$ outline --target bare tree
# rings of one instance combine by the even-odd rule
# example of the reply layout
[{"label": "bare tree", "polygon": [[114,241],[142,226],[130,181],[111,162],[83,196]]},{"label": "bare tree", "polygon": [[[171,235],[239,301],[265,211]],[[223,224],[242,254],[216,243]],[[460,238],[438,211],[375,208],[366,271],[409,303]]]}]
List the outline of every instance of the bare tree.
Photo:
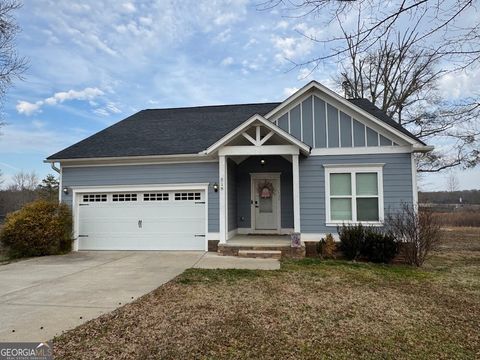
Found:
[{"label": "bare tree", "polygon": [[[21,7],[22,3],[18,0],[0,0],[0,101],[3,100],[7,90],[12,84],[15,79],[22,79],[22,75],[27,67],[27,62],[26,58],[19,55],[15,48],[15,39],[20,29],[13,15],[13,13]],[[0,126],[4,125],[4,122],[0,122]]]},{"label": "bare tree", "polygon": [[460,186],[459,183],[459,181],[456,175],[452,173],[450,173],[447,178],[446,187],[447,185],[447,191],[452,192],[458,191]]},{"label": "bare tree", "polygon": [[3,173],[0,168],[0,187],[2,186],[5,180],[3,178]]},{"label": "bare tree", "polygon": [[440,226],[429,209],[420,209],[418,212],[413,205],[403,204],[401,209],[392,213],[387,214],[385,221],[386,229],[398,240],[402,242],[401,253],[404,257],[406,262],[412,265],[421,266],[424,262],[431,251],[436,249],[441,239]]},{"label": "bare tree", "polygon": [[[425,142],[439,141],[450,147],[442,152],[431,152],[419,159],[419,172],[435,172],[457,166],[474,167],[480,162],[479,122],[480,114],[480,94],[470,97],[464,96],[455,101],[444,99],[438,88],[439,80],[447,74],[454,75],[467,70],[477,69],[480,64],[480,22],[474,20],[480,15],[474,0],[439,1],[427,0],[400,0],[389,2],[387,7],[381,0],[359,0],[353,1],[331,0],[305,0],[294,3],[287,0],[271,0],[263,4],[263,8],[282,7],[295,18],[313,17],[330,29],[315,37],[309,32],[301,34],[319,46],[319,56],[299,62],[292,62],[294,67],[305,67],[313,71],[321,64],[333,60],[343,66],[342,75],[336,79],[346,90],[347,96],[367,98]],[[356,26],[352,26],[351,17],[356,15]]]},{"label": "bare tree", "polygon": [[448,151],[438,151],[419,157],[419,172],[434,172],[457,166],[472,167],[480,163],[480,129],[477,124],[480,114],[480,105],[469,99],[456,103],[442,99],[438,87],[438,81],[447,71],[436,65],[441,58],[438,52],[432,52],[415,47],[416,27],[408,31],[402,33],[388,33],[383,40],[379,40],[376,46],[365,52],[359,47],[358,38],[344,32],[345,40],[348,45],[349,57],[342,64],[343,70],[337,80],[345,88],[347,97],[367,98],[396,121],[407,128],[417,137],[427,143],[442,141],[449,144]]},{"label": "bare tree", "polygon": [[13,191],[34,191],[39,184],[39,179],[37,175],[34,171],[26,172],[22,170],[14,175],[12,178],[12,183],[7,189]]}]

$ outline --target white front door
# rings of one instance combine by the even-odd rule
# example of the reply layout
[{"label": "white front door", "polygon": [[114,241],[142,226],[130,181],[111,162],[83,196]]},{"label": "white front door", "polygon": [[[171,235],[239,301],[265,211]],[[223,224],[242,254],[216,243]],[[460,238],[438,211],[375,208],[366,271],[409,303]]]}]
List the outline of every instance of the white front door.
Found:
[{"label": "white front door", "polygon": [[254,212],[254,230],[279,230],[280,226],[279,222],[280,200],[280,178],[256,178],[252,178],[252,184]]}]

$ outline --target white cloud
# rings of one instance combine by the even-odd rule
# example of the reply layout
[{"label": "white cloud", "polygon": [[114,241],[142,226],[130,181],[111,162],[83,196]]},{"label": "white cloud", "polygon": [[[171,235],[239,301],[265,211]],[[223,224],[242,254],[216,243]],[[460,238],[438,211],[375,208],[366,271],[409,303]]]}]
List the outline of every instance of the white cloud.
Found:
[{"label": "white cloud", "polygon": [[117,114],[122,112],[116,103],[112,102],[107,102],[107,104],[103,107],[99,107],[93,110],[94,113],[98,115],[106,117],[112,114]]},{"label": "white cloud", "polygon": [[272,36],[272,42],[274,46],[279,52],[274,56],[278,62],[282,63],[288,60],[293,61],[300,59],[304,59],[306,55],[308,55],[312,49],[313,45],[312,41],[304,37],[288,37]]},{"label": "white cloud", "polygon": [[103,91],[97,88],[89,87],[79,91],[74,90],[70,90],[65,92],[59,92],[55,93],[52,97],[45,99],[45,103],[49,105],[54,105],[58,103],[61,103],[67,100],[92,100],[99,96],[104,95]]},{"label": "white cloud", "polygon": [[131,13],[136,11],[136,9],[135,5],[131,2],[125,2],[127,3],[123,3],[122,6],[123,10],[125,10],[127,12]]},{"label": "white cloud", "polygon": [[243,48],[246,49],[247,49],[252,46],[258,43],[258,40],[255,38],[250,38],[248,42],[245,44]]},{"label": "white cloud", "polygon": [[217,42],[225,42],[231,39],[231,29],[229,28],[221,32],[216,36],[215,35],[214,41]]},{"label": "white cloud", "polygon": [[295,92],[299,90],[298,88],[294,87],[288,87],[283,89],[283,95],[286,97],[288,97],[295,93]]},{"label": "white cloud", "polygon": [[36,103],[32,103],[25,101],[18,101],[16,107],[16,111],[17,109],[18,113],[23,114],[28,116],[40,111],[40,107],[42,106],[43,102],[41,101],[37,101]]},{"label": "white cloud", "polygon": [[312,74],[312,70],[309,69],[304,67],[305,68],[301,68],[296,79],[301,81],[302,80],[311,79],[313,78]]},{"label": "white cloud", "polygon": [[281,21],[280,21],[276,24],[275,29],[283,29],[283,30],[288,28],[289,24],[287,21],[283,20]]},{"label": "white cloud", "polygon": [[91,103],[94,98],[104,95],[103,91],[97,88],[91,88],[89,87],[79,91],[74,90],[70,90],[65,92],[58,92],[54,94],[54,95],[43,100],[32,103],[25,101],[18,101],[16,107],[17,112],[28,116],[40,111],[42,106],[46,104],[52,106],[65,101],[70,100],[75,100],[88,101]]},{"label": "white cloud", "polygon": [[234,62],[234,61],[233,57],[226,57],[228,58],[224,58],[221,62],[222,67],[223,66],[227,66],[233,64]]},{"label": "white cloud", "polygon": [[440,79],[439,84],[439,89],[441,90],[443,97],[454,100],[467,97],[478,96],[480,93],[480,68],[468,72],[464,71],[459,73],[449,73],[445,75]]}]

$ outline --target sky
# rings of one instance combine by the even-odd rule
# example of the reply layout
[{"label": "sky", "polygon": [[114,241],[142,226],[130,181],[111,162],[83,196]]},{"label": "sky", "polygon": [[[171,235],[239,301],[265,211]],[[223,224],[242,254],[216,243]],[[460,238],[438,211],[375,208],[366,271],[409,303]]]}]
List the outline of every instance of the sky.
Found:
[{"label": "sky", "polygon": [[[335,86],[333,79],[340,71],[335,63],[324,64],[311,74],[307,68],[292,68],[292,61],[306,61],[322,51],[301,34],[313,34],[319,38],[327,36],[330,30],[311,19],[292,17],[278,9],[259,10],[258,3],[242,0],[218,1],[157,1],[85,0],[81,1],[29,0],[14,14],[22,30],[17,39],[17,51],[30,60],[23,81],[17,81],[8,93],[3,108],[3,117],[8,125],[0,129],[0,167],[7,185],[12,175],[21,170],[34,171],[41,177],[54,171],[42,161],[48,156],[142,109],[186,106],[281,101],[313,78],[331,88]],[[448,95],[480,88],[480,72],[459,78],[445,79],[440,84]],[[455,172],[463,189],[480,188],[480,169]],[[423,190],[441,190],[446,188],[447,173],[422,176],[420,185]]]}]

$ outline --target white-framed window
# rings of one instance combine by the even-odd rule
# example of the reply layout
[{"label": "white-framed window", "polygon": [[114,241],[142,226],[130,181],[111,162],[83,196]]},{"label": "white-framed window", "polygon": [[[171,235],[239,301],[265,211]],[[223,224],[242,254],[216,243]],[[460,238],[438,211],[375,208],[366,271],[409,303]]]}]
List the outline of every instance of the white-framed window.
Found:
[{"label": "white-framed window", "polygon": [[86,203],[89,202],[106,202],[107,200],[107,194],[83,194],[82,197],[82,202]]},{"label": "white-framed window", "polygon": [[169,193],[144,193],[143,196],[143,200],[146,201],[168,201],[169,199]]},{"label": "white-framed window", "polygon": [[134,194],[128,193],[120,193],[116,194],[112,194],[112,201],[115,202],[124,202],[137,201],[137,194],[133,193]]},{"label": "white-framed window", "polygon": [[199,192],[182,192],[180,193],[175,193],[175,195],[174,197],[176,201],[196,200],[201,200],[201,193]]},{"label": "white-framed window", "polygon": [[384,218],[383,193],[383,164],[371,165],[324,165],[325,169],[326,205],[326,219],[327,225],[335,225],[356,223],[360,223],[370,225],[382,225]]}]

